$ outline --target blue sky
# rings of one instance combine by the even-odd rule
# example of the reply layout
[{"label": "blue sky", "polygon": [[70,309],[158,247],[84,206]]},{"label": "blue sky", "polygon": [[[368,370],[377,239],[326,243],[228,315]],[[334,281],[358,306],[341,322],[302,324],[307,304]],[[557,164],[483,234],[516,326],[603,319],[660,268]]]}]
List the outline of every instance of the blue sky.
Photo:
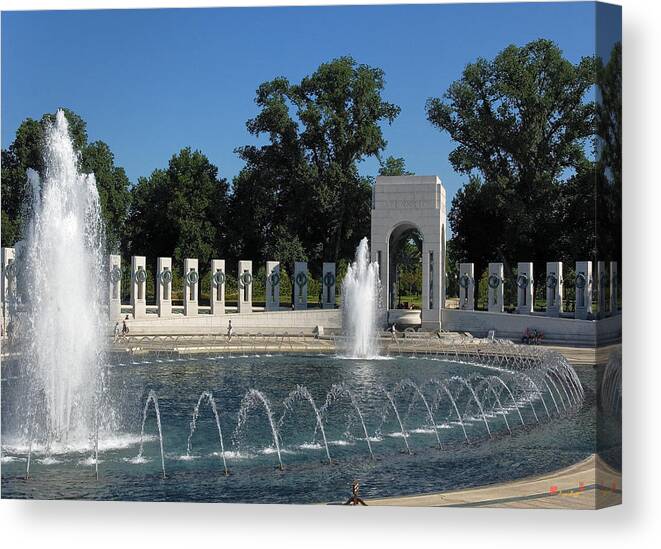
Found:
[{"label": "blue sky", "polygon": [[[386,154],[405,157],[408,168],[419,175],[440,175],[450,199],[466,179],[453,171],[447,157],[454,146],[448,135],[430,126],[424,112],[426,98],[441,95],[460,74],[466,64],[481,56],[491,58],[509,44],[522,45],[541,36],[555,41],[573,63],[595,51],[595,9],[593,3],[550,3],[546,4],[482,4],[281,8],[257,8],[8,12],[2,13],[2,148],[8,147],[20,122],[27,117],[37,118],[63,105],[75,111],[87,121],[90,140],[101,139],[109,144],[119,165],[123,166],[132,182],[167,164],[171,155],[187,145],[202,150],[220,170],[222,175],[231,179],[243,166],[233,151],[236,147],[256,142],[245,129],[245,121],[255,115],[254,93],[259,83],[281,75],[295,81],[312,72],[321,63],[342,55],[351,55],[359,62],[383,68],[386,78],[385,98],[401,107],[402,112],[393,125],[383,128],[389,144]],[[361,164],[361,173],[375,175],[379,166],[374,159]]]}]

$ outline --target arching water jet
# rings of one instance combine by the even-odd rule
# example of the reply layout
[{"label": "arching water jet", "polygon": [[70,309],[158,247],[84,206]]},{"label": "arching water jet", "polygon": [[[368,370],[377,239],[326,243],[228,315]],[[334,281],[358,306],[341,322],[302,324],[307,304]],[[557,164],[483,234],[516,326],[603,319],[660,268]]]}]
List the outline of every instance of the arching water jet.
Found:
[{"label": "arching water jet", "polygon": [[255,389],[250,389],[243,397],[238,414],[237,426],[235,432],[235,438],[238,442],[240,432],[247,420],[248,413],[257,403],[261,404],[267,416],[272,434],[273,442],[277,455],[279,464],[278,467],[282,471],[284,468],[282,461],[278,430],[273,419],[273,415],[269,401],[263,393]]},{"label": "arching water jet", "polygon": [[144,431],[150,401],[152,402],[155,411],[160,447],[162,474],[164,480],[166,477],[164,459],[164,448],[162,432],[161,418],[157,395],[154,390],[150,390],[143,409],[143,417],[141,429],[139,451],[135,461],[139,461],[143,458],[144,444]]},{"label": "arching water jet", "polygon": [[226,476],[230,474],[227,465],[223,438],[219,415],[213,394],[209,391],[204,391],[200,396],[194,409],[193,412],[190,424],[190,432],[187,441],[187,456],[190,457],[192,449],[192,438],[197,426],[197,420],[199,416],[201,404],[205,401],[208,402],[212,410],[214,416],[218,434],[224,473]]},{"label": "arching water jet", "polygon": [[286,411],[291,411],[294,400],[299,399],[303,399],[309,403],[315,415],[316,421],[316,427],[321,433],[327,457],[328,463],[332,463],[325,431],[321,415],[312,396],[305,386],[297,385],[296,389],[291,392],[283,402],[285,410],[277,425],[281,426],[285,417]]}]

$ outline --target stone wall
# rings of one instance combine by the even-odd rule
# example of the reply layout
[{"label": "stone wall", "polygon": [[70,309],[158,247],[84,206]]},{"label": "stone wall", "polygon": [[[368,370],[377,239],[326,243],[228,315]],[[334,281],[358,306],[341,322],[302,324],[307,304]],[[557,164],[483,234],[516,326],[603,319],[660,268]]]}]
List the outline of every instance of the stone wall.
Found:
[{"label": "stone wall", "polygon": [[297,311],[276,311],[211,315],[203,314],[191,317],[176,315],[170,318],[160,318],[156,315],[148,315],[143,319],[127,321],[131,335],[184,334],[225,334],[230,320],[236,334],[250,333],[254,334],[259,332],[264,334],[281,333],[297,334],[301,332],[311,334],[317,326],[322,326],[325,332],[339,332],[341,328],[341,311],[337,309],[310,309]]},{"label": "stone wall", "polygon": [[622,316],[617,315],[600,320],[583,320],[571,318],[551,317],[540,314],[527,315],[479,311],[465,311],[454,309],[442,309],[442,326],[444,331],[468,332],[476,337],[486,337],[492,329],[495,333],[495,337],[519,341],[527,329],[538,330],[544,334],[543,342],[552,343],[590,346],[601,345],[621,340]]}]

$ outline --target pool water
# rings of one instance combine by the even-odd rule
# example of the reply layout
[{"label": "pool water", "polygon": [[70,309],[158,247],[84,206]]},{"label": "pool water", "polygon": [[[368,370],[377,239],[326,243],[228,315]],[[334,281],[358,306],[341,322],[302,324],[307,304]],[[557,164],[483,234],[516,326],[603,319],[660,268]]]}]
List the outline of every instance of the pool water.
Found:
[{"label": "pool water", "polygon": [[[604,420],[596,409],[597,370],[588,366],[576,369],[585,394],[579,406],[554,407],[549,394],[544,395],[550,414],[536,394],[525,400],[519,385],[508,382],[512,392],[481,385],[480,394],[485,409],[481,412],[466,390],[455,389],[456,408],[430,380],[470,379],[477,388],[481,377],[497,374],[509,381],[509,374],[477,365],[430,358],[403,357],[370,361],[342,359],[337,357],[282,355],[167,360],[148,356],[111,365],[107,371],[107,385],[117,413],[116,430],[99,434],[98,481],[91,443],[78,446],[33,444],[29,480],[25,480],[27,442],[13,434],[17,404],[12,401],[12,366],[3,364],[2,399],[2,498],[289,503],[339,502],[349,497],[352,480],[359,479],[363,498],[443,491],[512,480],[569,466],[597,451],[597,439],[610,464],[619,465],[620,432],[614,419]],[[137,460],[145,400],[152,389],[157,396],[161,417],[166,478],[162,478],[161,455],[153,406],[147,408],[143,453]],[[216,420],[208,403],[202,403],[192,437],[190,418],[202,392],[211,391],[218,413],[229,475],[225,475]],[[319,409],[332,463],[328,463],[326,449],[315,411],[307,400],[294,399],[289,410],[282,404],[297,386],[305,387]],[[267,400],[277,432],[282,471],[264,403],[244,397],[251,388],[259,391]],[[336,399],[327,397],[334,385]],[[398,410],[403,431],[391,404]]]}]

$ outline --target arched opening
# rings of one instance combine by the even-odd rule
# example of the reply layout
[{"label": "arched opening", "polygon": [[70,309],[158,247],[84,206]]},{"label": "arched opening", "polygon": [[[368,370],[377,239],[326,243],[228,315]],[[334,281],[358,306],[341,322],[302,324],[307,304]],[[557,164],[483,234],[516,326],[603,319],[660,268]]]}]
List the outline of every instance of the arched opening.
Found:
[{"label": "arched opening", "polygon": [[404,223],[395,227],[390,234],[389,243],[389,256],[390,260],[389,271],[388,305],[389,309],[406,308],[422,309],[423,276],[422,246],[423,238],[421,231],[412,223]]}]

